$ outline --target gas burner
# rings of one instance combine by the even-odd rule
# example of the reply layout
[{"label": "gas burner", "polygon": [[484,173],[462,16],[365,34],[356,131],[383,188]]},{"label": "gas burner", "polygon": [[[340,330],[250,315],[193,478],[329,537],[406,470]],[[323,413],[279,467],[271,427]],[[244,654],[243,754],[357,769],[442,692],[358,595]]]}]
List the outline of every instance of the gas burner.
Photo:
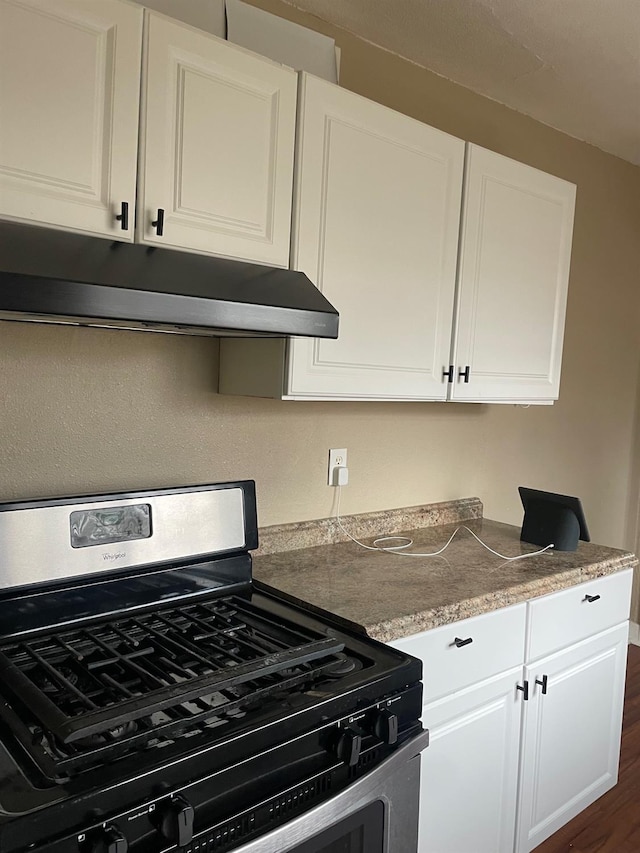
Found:
[{"label": "gas burner", "polygon": [[[53,681],[43,676],[41,683],[38,685],[45,694],[54,694],[58,692],[59,688]],[[65,669],[60,671],[69,684],[76,686],[78,682],[78,674],[69,669]]]},{"label": "gas burner", "polygon": [[77,746],[85,748],[91,748],[104,743],[114,743],[132,736],[138,731],[139,725],[134,719],[120,724],[109,730],[102,733],[98,733],[81,738],[76,741]]},{"label": "gas burner", "polygon": [[118,740],[131,735],[138,731],[138,724],[133,720],[121,724],[112,729],[108,733],[109,737],[114,740]]},{"label": "gas burner", "polygon": [[363,668],[363,664],[359,659],[342,654],[335,656],[339,659],[324,672],[330,678],[337,679],[353,672],[359,671]]}]

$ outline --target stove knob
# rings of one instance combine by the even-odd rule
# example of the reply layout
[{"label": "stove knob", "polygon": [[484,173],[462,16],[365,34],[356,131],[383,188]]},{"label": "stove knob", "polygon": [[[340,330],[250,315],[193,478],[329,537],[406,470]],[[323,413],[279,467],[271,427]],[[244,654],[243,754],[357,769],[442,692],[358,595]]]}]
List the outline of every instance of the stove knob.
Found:
[{"label": "stove knob", "polygon": [[337,744],[336,753],[339,759],[349,766],[355,766],[358,762],[360,755],[362,743],[362,737],[358,732],[350,728],[345,728],[340,733]]},{"label": "stove knob", "polygon": [[97,835],[91,838],[88,849],[90,853],[127,853],[128,847],[128,842],[116,826],[109,825],[100,830]]},{"label": "stove knob", "polygon": [[194,808],[181,796],[173,796],[171,800],[159,807],[156,814],[156,825],[161,834],[169,841],[180,847],[188,845],[192,840],[193,836]]},{"label": "stove knob", "polygon": [[387,709],[381,709],[375,714],[373,729],[375,736],[387,744],[392,745],[397,742],[398,734],[398,717]]}]

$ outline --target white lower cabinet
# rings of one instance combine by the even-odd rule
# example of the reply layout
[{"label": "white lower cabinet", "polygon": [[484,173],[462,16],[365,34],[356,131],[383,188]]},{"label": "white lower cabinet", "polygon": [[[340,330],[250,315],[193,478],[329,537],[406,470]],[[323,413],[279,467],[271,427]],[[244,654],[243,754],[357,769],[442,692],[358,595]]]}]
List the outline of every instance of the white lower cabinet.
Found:
[{"label": "white lower cabinet", "polygon": [[617,783],[628,636],[627,622],[526,667],[525,674],[531,694],[524,711],[517,853],[528,853]]},{"label": "white lower cabinet", "polygon": [[527,606],[524,602],[395,641],[393,646],[422,659],[424,692],[423,724],[430,732],[430,746],[422,755],[420,807],[419,853],[513,853],[516,818],[516,800],[523,692],[517,689],[522,684]]},{"label": "white lower cabinet", "polygon": [[423,724],[431,732],[430,747],[422,754],[419,853],[528,853],[613,786],[617,782],[625,677],[632,568],[614,574],[516,605],[394,641],[391,645],[422,659],[424,691]]},{"label": "white lower cabinet", "polygon": [[422,758],[420,827],[419,853],[491,853],[512,851],[516,813],[516,799],[521,709],[521,700],[516,694],[516,686],[522,674],[521,666],[425,706],[423,710],[422,724],[430,731],[430,744]]}]

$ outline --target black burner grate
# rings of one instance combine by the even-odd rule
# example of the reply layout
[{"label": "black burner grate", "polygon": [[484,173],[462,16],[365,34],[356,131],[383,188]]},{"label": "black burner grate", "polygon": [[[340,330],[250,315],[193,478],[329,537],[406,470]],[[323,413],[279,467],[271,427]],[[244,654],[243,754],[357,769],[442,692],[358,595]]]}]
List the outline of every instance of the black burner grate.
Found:
[{"label": "black burner grate", "polygon": [[[0,678],[6,698],[15,697],[41,725],[47,753],[62,752],[65,760],[88,744],[94,752],[97,739],[114,753],[119,741],[143,743],[153,737],[179,734],[181,729],[219,713],[230,714],[279,690],[286,690],[303,680],[309,681],[315,666],[321,671],[336,662],[335,654],[344,648],[339,641],[290,624],[277,622],[242,598],[231,596],[153,611],[149,613],[71,628],[0,645]],[[5,703],[3,717],[12,716]]]},{"label": "black burner grate", "polygon": [[124,758],[135,761],[141,750],[161,748],[162,759],[167,761],[204,746],[210,746],[213,740],[222,740],[235,730],[246,729],[247,720],[255,720],[255,713],[267,713],[275,707],[277,715],[283,713],[283,704],[294,706],[303,693],[319,684],[334,679],[336,672],[344,662],[344,654],[325,656],[322,660],[298,665],[283,672],[258,677],[241,685],[201,696],[191,701],[178,704],[109,731],[70,743],[64,743],[51,733],[45,733],[37,720],[17,697],[10,705],[0,699],[0,718],[13,732],[18,741],[48,779],[57,780]]}]

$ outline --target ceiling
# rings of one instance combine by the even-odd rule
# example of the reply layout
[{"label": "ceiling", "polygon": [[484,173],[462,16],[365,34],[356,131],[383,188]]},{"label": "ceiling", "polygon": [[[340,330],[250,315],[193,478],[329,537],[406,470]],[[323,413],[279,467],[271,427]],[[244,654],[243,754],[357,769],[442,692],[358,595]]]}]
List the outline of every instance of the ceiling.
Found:
[{"label": "ceiling", "polygon": [[340,0],[285,0],[291,4],[462,85],[628,161],[640,165],[640,0]]}]

